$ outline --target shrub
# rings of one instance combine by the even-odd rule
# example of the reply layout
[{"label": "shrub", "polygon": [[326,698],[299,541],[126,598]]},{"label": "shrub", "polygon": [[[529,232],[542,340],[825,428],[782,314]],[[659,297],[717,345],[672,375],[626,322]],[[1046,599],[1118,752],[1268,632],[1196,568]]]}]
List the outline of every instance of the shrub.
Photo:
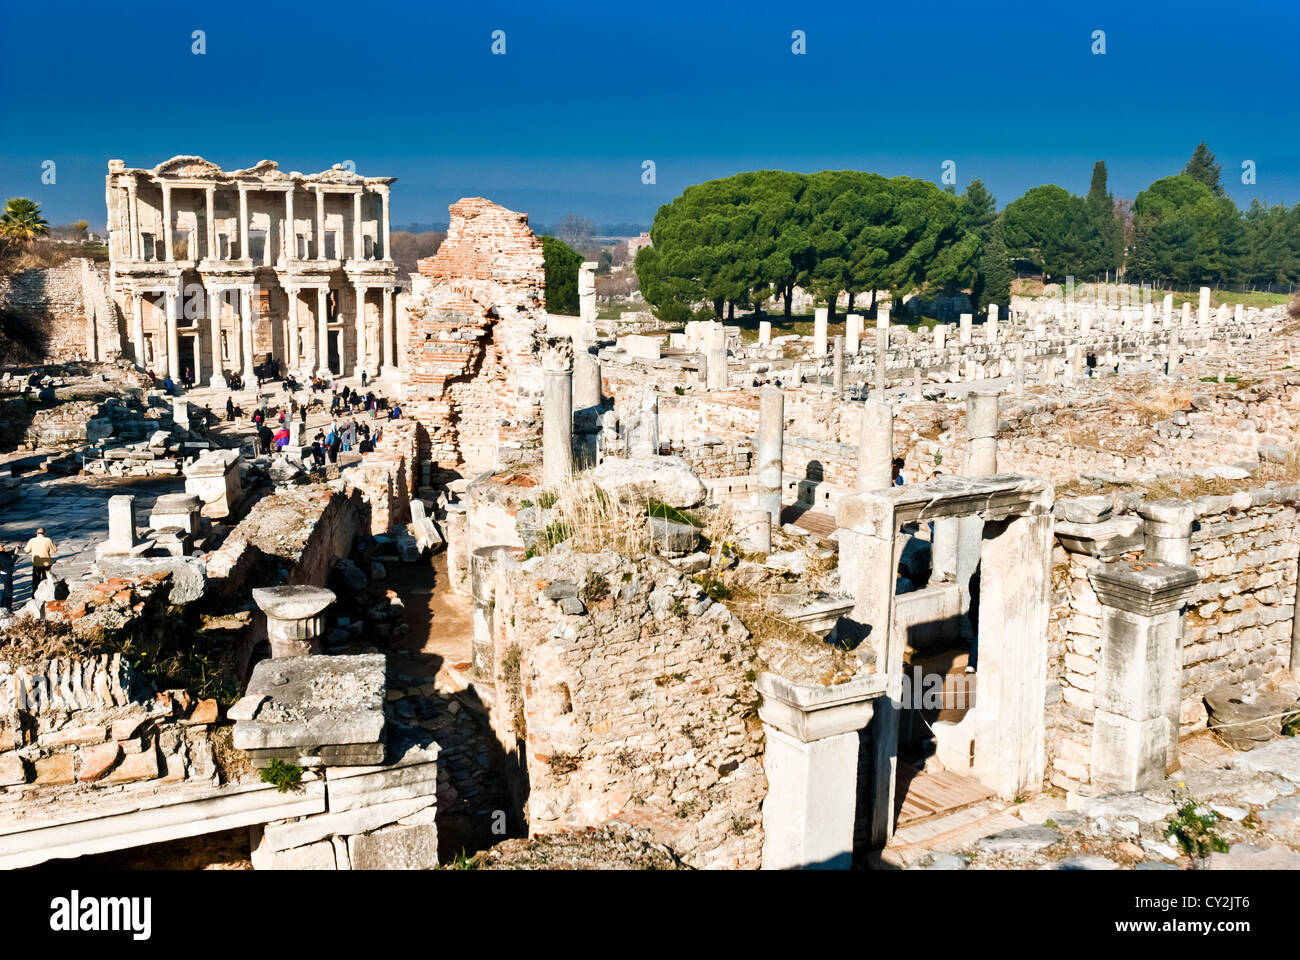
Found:
[{"label": "shrub", "polygon": [[1213,830],[1219,815],[1213,811],[1198,812],[1196,800],[1187,799],[1181,806],[1165,831],[1165,839],[1174,838],[1182,851],[1195,860],[1206,857],[1212,852],[1228,852],[1228,843]]},{"label": "shrub", "polygon": [[302,767],[284,762],[278,759],[272,759],[267,767],[261,768],[260,775],[262,782],[274,785],[279,793],[300,790],[304,771]]}]

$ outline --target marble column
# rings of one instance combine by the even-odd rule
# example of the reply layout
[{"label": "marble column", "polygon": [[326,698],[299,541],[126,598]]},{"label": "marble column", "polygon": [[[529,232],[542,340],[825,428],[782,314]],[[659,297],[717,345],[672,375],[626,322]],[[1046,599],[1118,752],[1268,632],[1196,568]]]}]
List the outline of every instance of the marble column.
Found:
[{"label": "marble column", "polygon": [[721,324],[717,324],[713,330],[707,334],[708,338],[705,345],[706,375],[706,390],[725,390],[729,386],[728,363],[728,354],[725,329]]},{"label": "marble column", "polygon": [[1088,578],[1100,604],[1102,619],[1094,694],[1095,707],[1091,760],[1092,783],[1102,792],[1131,792],[1158,785],[1178,766],[1178,741],[1183,670],[1184,609],[1200,576],[1195,568],[1184,565],[1111,561],[1090,568]]},{"label": "marble column", "polygon": [[863,319],[861,315],[849,313],[846,317],[846,350],[849,355],[857,355],[860,349],[861,335],[863,328]]},{"label": "marble column", "polygon": [[137,198],[137,187],[134,181],[128,181],[129,224],[131,260],[142,260],[142,247],[139,229]]},{"label": "marble column", "polygon": [[844,337],[837,335],[833,338],[832,363],[832,382],[834,391],[838,394],[842,394],[844,389]]},{"label": "marble column", "polygon": [[573,407],[572,380],[572,343],[567,337],[547,337],[543,343],[541,354],[544,382],[543,409],[543,482],[547,487],[556,487],[567,481],[573,470],[572,435]]},{"label": "marble column", "polygon": [[971,314],[964,313],[959,315],[959,331],[960,345],[964,347],[970,345],[972,341],[972,326],[973,318]]},{"label": "marble column", "polygon": [[771,322],[764,320],[759,322],[759,336],[758,341],[760,346],[769,346],[771,342]]},{"label": "marble column", "polygon": [[856,490],[888,489],[892,483],[893,439],[893,413],[889,401],[877,396],[864,402],[859,436]]},{"label": "marble column", "polygon": [[326,588],[306,585],[253,588],[252,597],[266,617],[272,659],[320,654],[321,650],[321,637],[325,623],[324,612],[335,599],[335,594]]},{"label": "marble column", "polygon": [[285,192],[286,213],[282,239],[285,251],[284,256],[286,260],[298,259],[298,253],[296,241],[296,233],[294,225],[294,188],[291,184]]},{"label": "marble column", "polygon": [[135,364],[139,368],[144,370],[146,366],[142,297],[141,292],[137,290],[131,292],[132,325],[131,330],[131,339],[133,347]]},{"label": "marble column", "polygon": [[933,329],[933,344],[935,351],[942,353],[946,348],[946,336],[947,326],[942,323],[937,323]]},{"label": "marble column", "polygon": [[967,476],[985,476],[997,473],[997,446],[996,441],[1000,393],[979,393],[972,391],[966,396],[966,433],[968,442],[966,469],[962,472]]},{"label": "marble column", "polygon": [[599,407],[603,400],[603,390],[601,376],[601,364],[599,358],[591,352],[585,344],[574,343],[574,409],[580,411]]},{"label": "marble column", "polygon": [[820,307],[814,309],[814,356],[821,357],[827,355],[828,337],[828,308]]},{"label": "marble column", "polygon": [[770,515],[772,527],[780,527],[781,504],[783,485],[783,459],[784,395],[780,387],[769,385],[760,389],[759,428],[755,443],[757,467],[757,507]]},{"label": "marble column", "polygon": [[252,389],[256,387],[256,379],[254,359],[254,326],[255,318],[253,312],[253,286],[240,286],[241,308],[240,324],[241,328],[241,349],[243,369],[244,389]]},{"label": "marble column", "polygon": [[381,287],[382,311],[381,315],[382,331],[382,349],[383,353],[381,374],[391,379],[398,376],[398,365],[396,361],[396,353],[397,343],[396,332],[394,328],[393,291],[387,287]]},{"label": "marble column", "polygon": [[299,290],[295,286],[286,285],[286,294],[289,302],[288,333],[287,337],[288,343],[288,369],[297,373],[300,369],[301,364],[300,349],[300,329],[298,311]]},{"label": "marble column", "polygon": [[247,198],[247,188],[240,183],[239,188],[239,212],[240,222],[239,226],[240,232],[240,259],[245,260],[251,259],[248,241],[248,221]]},{"label": "marble column", "polygon": [[1181,348],[1177,330],[1171,328],[1166,348],[1165,375],[1169,377],[1176,377],[1178,373],[1178,368],[1181,358]]},{"label": "marble column", "polygon": [[354,193],[353,216],[353,259],[360,261],[364,259],[362,221],[362,190]]},{"label": "marble column", "polygon": [[174,260],[172,218],[171,186],[167,183],[162,183],[163,207],[164,256],[166,261],[170,262]]},{"label": "marble column", "polygon": [[1208,325],[1211,321],[1210,295],[1211,291],[1209,287],[1201,287],[1199,290],[1199,306],[1197,320],[1200,325]]},{"label": "marble column", "polygon": [[593,262],[581,262],[577,280],[579,304],[579,318],[584,337],[588,335],[586,331],[590,328],[594,330],[594,326],[596,322],[597,308],[595,272],[600,264]]},{"label": "marble column", "polygon": [[367,342],[365,307],[365,294],[367,288],[358,282],[355,286],[355,321],[356,361],[353,375],[359,378],[363,370],[369,371],[369,346]]},{"label": "marble column", "polygon": [[323,287],[317,287],[316,323],[317,330],[316,345],[316,358],[317,375],[321,377],[329,377],[333,374],[329,368],[328,343],[328,306],[327,301],[328,291]]},{"label": "marble column", "polygon": [[999,339],[999,309],[998,305],[992,303],[988,305],[985,329],[985,335],[986,343],[991,345],[997,343]]},{"label": "marble column", "polygon": [[217,255],[215,220],[215,186],[208,186],[205,190],[206,216],[205,230],[206,238],[206,259],[216,259]]},{"label": "marble column", "polygon": [[211,290],[207,292],[212,362],[211,374],[209,380],[209,387],[222,390],[227,388],[221,340],[221,330],[223,295],[222,290]]},{"label": "marble column", "polygon": [[174,382],[179,383],[180,379],[180,363],[178,338],[177,293],[173,290],[167,290],[165,295],[167,357],[167,368],[168,374]]},{"label": "marble column", "polygon": [[1017,343],[1015,350],[1014,387],[1016,396],[1020,396],[1024,395],[1026,374],[1025,361],[1025,351],[1023,343]]},{"label": "marble column", "polygon": [[322,190],[316,189],[316,228],[315,232],[316,250],[316,257],[317,261],[325,259],[325,227],[324,194]]},{"label": "marble column", "polygon": [[381,259],[392,260],[390,245],[390,187],[385,185],[380,188],[382,203],[382,232],[383,246]]}]

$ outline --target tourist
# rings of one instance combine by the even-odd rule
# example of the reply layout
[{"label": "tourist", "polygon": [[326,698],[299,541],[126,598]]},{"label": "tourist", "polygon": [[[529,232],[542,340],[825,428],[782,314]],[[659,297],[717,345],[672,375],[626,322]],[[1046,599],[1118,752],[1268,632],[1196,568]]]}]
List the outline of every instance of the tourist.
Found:
[{"label": "tourist", "polygon": [[164,381],[164,390],[166,394],[170,396],[174,394],[175,390],[175,384],[169,374]]},{"label": "tourist", "polygon": [[226,420],[229,422],[234,420],[234,406],[232,397],[228,396],[226,402]]},{"label": "tourist", "polygon": [[290,432],[286,426],[275,432],[273,436],[273,446],[276,451],[283,451],[288,444],[290,439]]},{"label": "tourist", "polygon": [[338,429],[337,423],[327,438],[329,463],[337,463],[338,458],[341,446],[341,434]]},{"label": "tourist", "polygon": [[33,596],[38,587],[50,573],[57,554],[57,548],[54,542],[46,536],[44,527],[38,527],[35,537],[28,541],[25,547],[25,551],[32,556],[32,590]]},{"label": "tourist", "polygon": [[1096,378],[1097,359],[1095,353],[1088,351],[1086,359],[1087,374],[1089,378]]},{"label": "tourist", "polygon": [[187,390],[194,387],[194,379],[192,370],[188,365],[184,369],[182,377],[183,383]]},{"label": "tourist", "polygon": [[326,461],[326,436],[321,430],[314,436],[311,451],[315,468],[323,467]]},{"label": "tourist", "polygon": [[402,411],[399,404],[395,404],[390,414],[390,419],[400,419],[402,415]]},{"label": "tourist", "polygon": [[17,549],[6,544],[0,542],[0,608],[12,610],[13,586],[13,577],[17,559]]},{"label": "tourist", "polygon": [[271,430],[262,421],[257,428],[257,432],[259,443],[259,452],[263,454],[270,454],[274,436]]},{"label": "tourist", "polygon": [[367,371],[363,368],[361,371],[361,384],[364,389],[367,385],[368,377]]},{"label": "tourist", "polygon": [[304,404],[299,407],[300,420],[305,427],[307,420],[307,405]]}]

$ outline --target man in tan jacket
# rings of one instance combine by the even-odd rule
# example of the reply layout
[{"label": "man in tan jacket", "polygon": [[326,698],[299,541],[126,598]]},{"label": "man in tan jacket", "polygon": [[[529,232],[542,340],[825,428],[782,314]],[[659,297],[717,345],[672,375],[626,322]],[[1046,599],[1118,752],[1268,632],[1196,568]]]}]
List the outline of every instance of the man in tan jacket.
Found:
[{"label": "man in tan jacket", "polygon": [[49,573],[57,554],[57,548],[54,542],[45,535],[45,529],[41,526],[37,531],[37,536],[28,541],[24,550],[31,555],[33,568],[32,579],[32,591],[34,595],[37,588]]}]

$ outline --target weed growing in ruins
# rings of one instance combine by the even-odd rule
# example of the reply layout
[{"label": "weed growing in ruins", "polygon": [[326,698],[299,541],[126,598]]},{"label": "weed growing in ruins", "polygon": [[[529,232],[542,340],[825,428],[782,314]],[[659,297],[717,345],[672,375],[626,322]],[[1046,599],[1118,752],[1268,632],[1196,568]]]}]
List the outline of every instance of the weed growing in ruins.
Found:
[{"label": "weed growing in ruins", "polygon": [[1164,833],[1165,839],[1174,838],[1183,852],[1192,858],[1194,864],[1207,857],[1212,852],[1226,853],[1230,845],[1213,829],[1219,818],[1217,813],[1211,810],[1200,813],[1196,800],[1188,799],[1181,805]]},{"label": "weed growing in ruins", "polygon": [[697,801],[686,801],[678,805],[675,811],[675,816],[680,819],[687,819],[694,815],[697,809],[698,805]]},{"label": "weed growing in ruins", "polygon": [[711,571],[707,571],[692,578],[693,582],[703,588],[705,595],[710,599],[717,602],[724,601],[728,596],[728,589],[725,583]]},{"label": "weed growing in ruins", "polygon": [[564,775],[577,770],[580,764],[580,756],[576,754],[556,753],[550,756],[548,762],[551,771],[558,775]]},{"label": "weed growing in ruins", "polygon": [[686,392],[685,388],[680,385],[675,385],[673,389],[676,395],[680,396],[684,396]]},{"label": "weed growing in ruins", "polygon": [[539,507],[545,510],[550,509],[554,506],[558,499],[558,495],[550,491],[545,491],[539,494],[537,503]]},{"label": "weed growing in ruins", "polygon": [[464,847],[460,851],[453,860],[452,868],[456,870],[474,870],[478,869],[478,864],[477,857],[468,855]]},{"label": "weed growing in ruins", "polygon": [[737,836],[742,835],[756,825],[756,821],[751,818],[740,816],[736,816],[731,819],[731,832]]},{"label": "weed growing in ruins", "polygon": [[653,518],[659,518],[699,528],[701,524],[694,516],[689,513],[656,500],[652,499],[646,503],[646,516]]},{"label": "weed growing in ruins", "polygon": [[594,570],[588,570],[583,586],[580,591],[580,599],[588,606],[595,606],[609,596],[610,590],[610,585],[608,580],[605,576]]},{"label": "weed growing in ruins", "polygon": [[260,770],[260,778],[262,782],[274,785],[279,793],[301,790],[304,769],[300,766],[286,763],[279,759],[272,759],[269,764]]}]

